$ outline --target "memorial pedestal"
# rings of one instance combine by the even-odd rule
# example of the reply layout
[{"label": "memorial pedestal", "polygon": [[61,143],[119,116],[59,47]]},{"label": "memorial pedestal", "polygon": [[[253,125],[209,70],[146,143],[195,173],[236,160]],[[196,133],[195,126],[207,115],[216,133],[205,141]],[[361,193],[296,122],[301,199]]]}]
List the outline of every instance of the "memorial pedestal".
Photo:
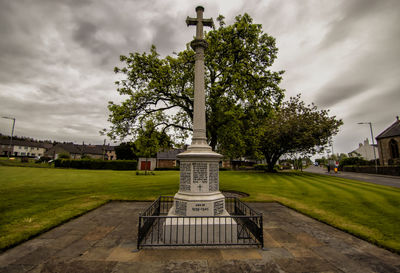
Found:
[{"label": "memorial pedestal", "polygon": [[222,156],[221,155],[210,150],[203,151],[189,150],[178,155],[180,162],[180,187],[178,193],[175,194],[174,199],[174,204],[169,212],[168,216],[216,216],[229,215],[225,209],[225,198],[219,190],[219,162]]},{"label": "memorial pedestal", "polygon": [[164,243],[169,244],[180,244],[185,245],[196,244],[201,245],[210,244],[214,245],[221,244],[236,244],[238,241],[238,227],[236,221],[229,217],[186,217],[172,218],[167,218],[164,224]]}]

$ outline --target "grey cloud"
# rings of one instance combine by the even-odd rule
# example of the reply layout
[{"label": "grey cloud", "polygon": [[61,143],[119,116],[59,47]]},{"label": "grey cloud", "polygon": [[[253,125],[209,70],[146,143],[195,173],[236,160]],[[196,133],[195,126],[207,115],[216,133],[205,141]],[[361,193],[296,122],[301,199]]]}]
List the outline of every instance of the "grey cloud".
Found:
[{"label": "grey cloud", "polygon": [[[1,113],[17,116],[17,134],[41,138],[51,138],[64,141],[103,141],[97,131],[107,126],[107,101],[120,99],[113,84],[114,79],[113,66],[119,65],[119,55],[131,52],[148,52],[150,45],[155,44],[162,56],[184,49],[195,33],[193,28],[186,28],[184,21],[187,16],[195,16],[195,4],[188,4],[183,0],[166,1],[158,0],[145,1],[107,0],[66,0],[0,1],[0,103]],[[400,70],[398,63],[400,48],[400,17],[398,13],[400,2],[396,0],[368,1],[362,0],[331,2],[322,2],[317,0],[293,1],[242,1],[243,5],[233,9],[216,1],[205,2],[206,16],[215,18],[219,14],[224,15],[228,24],[234,21],[234,16],[248,12],[256,22],[263,25],[263,30],[276,38],[277,42],[285,40],[277,59],[285,59],[281,69],[287,70],[288,84],[291,88],[287,93],[300,90],[316,101],[319,107],[330,107],[334,113],[346,106],[346,101],[356,96],[361,102],[357,105],[350,105],[341,115],[349,125],[364,118],[373,121],[390,123],[398,108],[399,94],[398,77]],[[346,55],[343,41],[360,39],[358,48]],[[343,134],[346,138],[342,145],[351,145],[349,136],[355,133],[346,125]],[[329,66],[329,61],[338,56],[344,56],[340,67]],[[3,134],[9,132],[9,121],[3,120],[1,129]],[[325,60],[327,64],[317,61],[318,66],[308,65],[316,59]],[[318,42],[326,31],[326,35],[318,49]],[[321,32],[314,34],[309,29]],[[371,90],[376,90],[376,94],[371,94]],[[318,73],[323,69],[326,73]]]},{"label": "grey cloud", "polygon": [[[153,36],[151,43],[155,45],[162,55],[167,55],[171,54],[174,49],[179,46],[181,42],[177,40],[175,36],[177,33],[177,27],[172,17],[168,17],[164,20],[169,23],[162,22],[158,19],[153,20],[151,25],[154,27]],[[182,27],[186,27],[183,25],[182,23]]]},{"label": "grey cloud", "polygon": [[[360,121],[366,121],[363,119],[367,119],[372,122],[381,124],[390,123],[392,119],[394,119],[396,115],[400,115],[400,91],[400,82],[397,85],[389,89],[384,90],[369,97],[364,98],[360,99],[360,103],[354,108],[352,112],[348,113],[348,118]],[[376,112],[375,109],[379,109],[379,116]]]},{"label": "grey cloud", "polygon": [[[358,24],[362,23],[362,20],[372,15],[372,14],[379,15],[384,19],[386,13],[394,9],[400,9],[400,2],[393,0],[384,0],[380,1],[372,0],[355,0],[353,1],[342,1],[340,10],[342,11],[340,18],[330,24],[330,29],[321,42],[319,47],[322,49],[331,47],[337,43],[343,41],[354,34],[355,28]],[[358,31],[367,31],[371,26],[364,22],[364,24]]]},{"label": "grey cloud", "polygon": [[97,30],[98,29],[96,25],[90,22],[84,21],[83,22],[79,22],[73,35],[74,39],[80,44],[85,47],[91,48],[97,53],[102,53],[99,49],[99,42],[95,37]]},{"label": "grey cloud", "polygon": [[316,104],[326,108],[326,107],[330,107],[342,101],[345,101],[363,92],[367,91],[369,87],[368,84],[360,82],[356,83],[340,83],[341,78],[338,78],[333,81],[335,83],[330,84],[326,87],[321,89],[321,93],[317,96]]}]

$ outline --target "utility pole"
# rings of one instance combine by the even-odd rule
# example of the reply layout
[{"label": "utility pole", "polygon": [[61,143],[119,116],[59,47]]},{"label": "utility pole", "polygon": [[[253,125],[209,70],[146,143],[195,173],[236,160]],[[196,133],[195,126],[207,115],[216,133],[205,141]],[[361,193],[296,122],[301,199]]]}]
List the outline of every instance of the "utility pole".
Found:
[{"label": "utility pole", "polygon": [[106,139],[104,139],[103,148],[103,162],[105,159],[105,149]]},{"label": "utility pole", "polygon": [[10,158],[10,157],[12,146],[13,137],[15,125],[16,118],[12,117],[8,117],[4,116],[2,118],[6,119],[10,119],[13,120],[13,124],[11,134],[10,142],[8,152],[8,158]]},{"label": "utility pole", "polygon": [[369,124],[370,128],[371,135],[372,141],[372,145],[374,154],[375,166],[375,170],[377,174],[378,172],[377,161],[374,141],[373,131],[372,127],[372,123],[370,122],[360,122],[357,124]]}]

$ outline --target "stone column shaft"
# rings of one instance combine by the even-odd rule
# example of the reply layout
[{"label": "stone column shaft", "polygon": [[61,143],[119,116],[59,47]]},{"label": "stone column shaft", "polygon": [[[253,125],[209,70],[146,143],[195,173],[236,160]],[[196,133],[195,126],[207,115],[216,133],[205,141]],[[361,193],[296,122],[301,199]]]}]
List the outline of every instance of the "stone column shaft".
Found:
[{"label": "stone column shaft", "polygon": [[205,100],[205,93],[204,86],[205,88],[204,75],[204,47],[197,45],[195,48],[196,53],[195,58],[195,65],[194,88],[194,100],[193,133],[192,144],[197,145],[202,145],[207,146],[206,129],[206,123]]}]

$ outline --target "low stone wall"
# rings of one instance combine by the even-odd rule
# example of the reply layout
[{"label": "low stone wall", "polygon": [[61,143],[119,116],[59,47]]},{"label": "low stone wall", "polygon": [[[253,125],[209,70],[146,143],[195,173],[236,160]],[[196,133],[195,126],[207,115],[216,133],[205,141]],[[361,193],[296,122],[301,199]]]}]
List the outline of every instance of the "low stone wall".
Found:
[{"label": "low stone wall", "polygon": [[[349,172],[368,173],[374,174],[376,173],[375,168],[375,166],[343,166],[343,171]],[[400,166],[378,166],[378,174],[400,176]]]}]

